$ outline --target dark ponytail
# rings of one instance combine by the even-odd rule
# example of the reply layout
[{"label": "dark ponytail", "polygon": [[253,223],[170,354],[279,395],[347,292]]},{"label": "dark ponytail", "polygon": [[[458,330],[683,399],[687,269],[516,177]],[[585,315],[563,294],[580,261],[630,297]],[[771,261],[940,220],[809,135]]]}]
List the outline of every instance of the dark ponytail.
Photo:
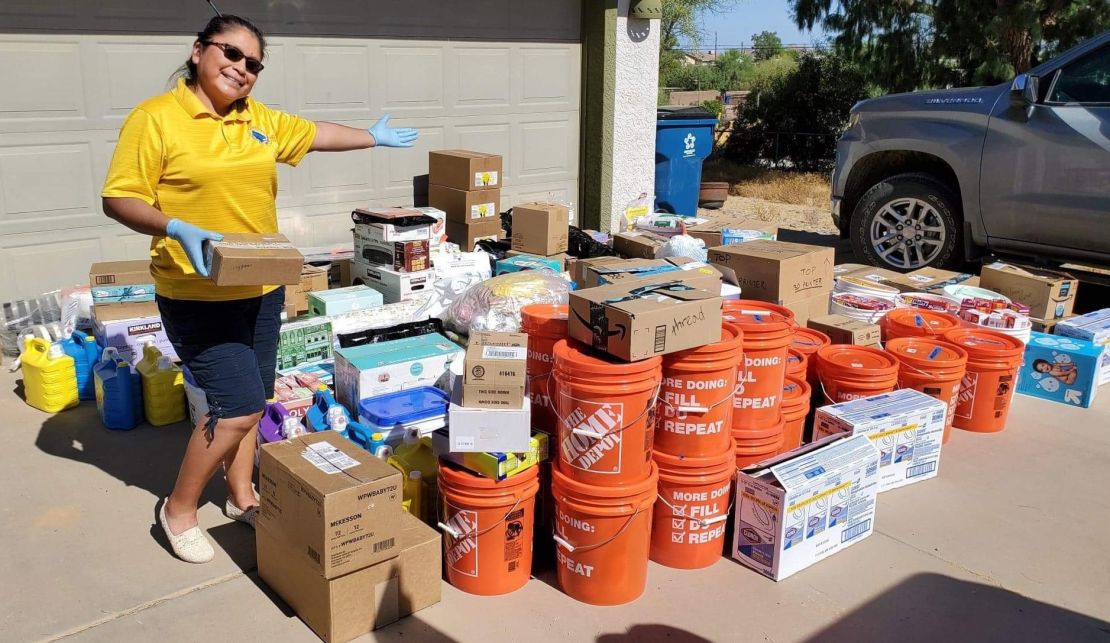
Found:
[{"label": "dark ponytail", "polygon": [[[265,38],[260,29],[247,19],[234,15],[224,14],[212,18],[203,30],[197,34],[197,40],[203,42],[210,41],[213,37],[234,29],[244,29],[252,33],[258,41],[261,55],[264,60],[266,48]],[[182,66],[171,76],[171,82],[179,78],[184,78],[187,84],[195,83],[197,71],[190,55]]]}]

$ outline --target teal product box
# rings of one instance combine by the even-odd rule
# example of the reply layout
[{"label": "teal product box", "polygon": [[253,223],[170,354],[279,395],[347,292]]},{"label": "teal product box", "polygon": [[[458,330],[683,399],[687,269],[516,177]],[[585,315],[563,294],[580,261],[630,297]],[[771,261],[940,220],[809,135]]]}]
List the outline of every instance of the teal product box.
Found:
[{"label": "teal product box", "polygon": [[429,334],[373,344],[338,349],[335,358],[335,389],[339,402],[349,409],[357,409],[361,400],[418,386],[435,386],[440,380],[449,378],[452,363],[463,358],[464,350],[441,334]]},{"label": "teal product box", "polygon": [[1083,339],[1033,332],[1027,344],[1016,390],[1018,394],[1041,398],[1083,408],[1090,407],[1097,391],[1104,346]]},{"label": "teal product box", "polygon": [[91,286],[91,292],[94,304],[114,303],[147,302],[155,301],[155,285],[151,284],[145,284],[104,286]]},{"label": "teal product box", "polygon": [[334,351],[332,322],[328,319],[317,317],[288,322],[282,325],[279,332],[279,343],[277,355],[277,369],[291,369],[301,365],[331,359]]},{"label": "teal product box", "polygon": [[[1054,330],[1054,334],[1086,340],[1098,345],[1110,346],[1110,308],[1100,310],[1059,321]],[[1110,383],[1110,350],[1107,350],[1103,355],[1098,383],[1103,384]]]},{"label": "teal product box", "polygon": [[496,262],[495,267],[495,274],[500,275],[529,270],[540,270],[544,269],[551,270],[555,272],[562,272],[563,268],[563,260],[560,258],[550,258],[533,255],[523,254],[505,258]]},{"label": "teal product box", "polygon": [[381,307],[383,303],[383,297],[379,292],[365,285],[358,285],[345,288],[308,292],[307,296],[310,315],[338,315]]}]

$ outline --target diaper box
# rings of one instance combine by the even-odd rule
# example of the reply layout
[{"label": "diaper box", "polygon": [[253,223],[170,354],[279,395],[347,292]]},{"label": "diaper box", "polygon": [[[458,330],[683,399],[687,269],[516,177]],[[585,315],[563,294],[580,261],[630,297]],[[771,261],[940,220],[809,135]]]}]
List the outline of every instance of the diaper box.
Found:
[{"label": "diaper box", "polygon": [[[1055,335],[1070,337],[1088,340],[1095,344],[1106,346],[1110,345],[1110,307],[1058,322],[1055,328]],[[1110,351],[1103,353],[1098,381],[1099,386],[1110,382]]]},{"label": "diaper box", "polygon": [[879,488],[878,451],[866,436],[841,433],[826,438],[737,472],[733,538],[730,555],[733,559],[774,580],[779,581],[869,536],[873,532],[876,500]]},{"label": "diaper box", "polygon": [[1087,409],[1092,404],[1098,388],[1099,372],[1106,347],[1084,339],[1033,332],[1027,344],[1016,390],[1018,394],[1041,398]]},{"label": "diaper box", "polygon": [[451,365],[456,360],[462,360],[464,350],[440,334],[430,334],[378,343],[339,349],[335,357],[335,387],[339,402],[349,408],[358,408],[360,401],[367,398],[419,386],[434,385],[443,377],[448,377]]},{"label": "diaper box", "polygon": [[914,389],[901,389],[891,392],[817,408],[814,426],[814,440],[841,433],[867,436],[879,451],[879,491],[885,491],[932,478],[937,475],[948,404]]}]

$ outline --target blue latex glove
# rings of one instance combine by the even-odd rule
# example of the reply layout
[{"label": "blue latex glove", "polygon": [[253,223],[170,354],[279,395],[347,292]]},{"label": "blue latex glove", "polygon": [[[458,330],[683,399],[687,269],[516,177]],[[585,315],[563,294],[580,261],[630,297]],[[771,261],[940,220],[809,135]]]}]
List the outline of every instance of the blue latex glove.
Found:
[{"label": "blue latex glove", "polygon": [[220,241],[224,238],[222,234],[203,229],[175,218],[168,223],[166,229],[167,236],[180,244],[185,252],[197,274],[207,278],[209,274],[209,266],[205,263],[204,250],[204,240]]},{"label": "blue latex glove", "polygon": [[418,136],[417,130],[410,128],[405,128],[395,129],[390,127],[389,123],[391,116],[387,113],[368,130],[375,140],[375,146],[408,148],[412,147]]}]

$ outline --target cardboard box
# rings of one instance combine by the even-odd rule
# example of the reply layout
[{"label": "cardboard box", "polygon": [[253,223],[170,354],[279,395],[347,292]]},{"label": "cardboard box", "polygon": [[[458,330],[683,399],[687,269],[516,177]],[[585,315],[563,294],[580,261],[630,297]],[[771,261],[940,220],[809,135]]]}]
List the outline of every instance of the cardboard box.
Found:
[{"label": "cardboard box", "polygon": [[385,304],[389,304],[407,301],[418,295],[432,290],[435,282],[435,272],[431,270],[416,272],[403,272],[394,270],[381,266],[371,266],[356,260],[353,267],[353,274],[352,278],[355,283],[366,285],[380,293]]},{"label": "cardboard box", "polygon": [[456,359],[462,359],[463,349],[438,333],[336,350],[335,358],[335,388],[338,401],[350,409],[357,408],[362,399],[424,385],[434,385],[450,371],[451,365]]},{"label": "cardboard box", "polygon": [[300,289],[306,293],[325,290],[328,290],[328,269],[321,267],[307,264],[302,267],[300,281]]},{"label": "cardboard box", "polygon": [[592,260],[580,269],[582,287],[589,288],[670,273],[686,272],[692,275],[706,276],[710,281],[715,280],[719,284],[723,274],[713,266],[683,257],[674,257],[663,259],[622,259],[610,258],[606,261]]},{"label": "cardboard box", "polygon": [[500,190],[496,188],[468,191],[455,189],[441,185],[431,184],[429,195],[429,203],[433,206],[446,212],[447,222],[470,223],[485,220],[499,220],[500,210]]},{"label": "cardboard box", "polygon": [[1039,332],[1049,334],[1053,334],[1056,326],[1059,322],[1075,318],[1074,315],[1063,318],[1046,320],[1030,317],[1031,327],[1034,332]]},{"label": "cardboard box", "polygon": [[165,332],[156,302],[140,302],[134,303],[99,304],[93,306],[94,336],[102,347],[115,347],[123,358],[133,363],[141,359],[143,346],[149,341],[153,341],[155,345],[163,354],[176,360],[177,354]]},{"label": "cardboard box", "polygon": [[980,281],[978,276],[967,273],[961,273],[935,268],[923,268],[888,279],[883,283],[897,288],[903,292],[924,292],[941,289],[945,286],[959,284],[970,286],[978,286]]},{"label": "cardboard box", "polygon": [[500,275],[529,270],[549,270],[557,272],[563,272],[564,259],[558,255],[551,257],[542,257],[534,255],[519,253],[497,261],[495,267],[495,274]]},{"label": "cardboard box", "polygon": [[877,346],[881,344],[881,330],[877,324],[870,324],[841,315],[835,314],[811,317],[807,323],[807,327],[827,334],[833,344],[852,344],[864,346]]},{"label": "cardboard box", "polygon": [[948,412],[948,403],[913,389],[902,389],[892,392],[817,408],[814,426],[814,440],[840,433],[865,435],[879,450],[879,492],[889,490],[935,477],[939,469],[943,432]]},{"label": "cardboard box", "polygon": [[256,537],[259,576],[294,609],[309,628],[327,643],[343,643],[437,603],[441,600],[442,542],[439,533],[408,513],[400,512],[400,552],[397,557],[329,580],[318,574],[285,543],[268,530],[259,528]]},{"label": "cardboard box", "polygon": [[1073,311],[1079,281],[1068,273],[1001,262],[996,262],[983,267],[980,276],[980,287],[1000,293],[1013,301],[1027,305],[1030,309],[1030,316],[1041,319],[1056,319],[1068,317]]},{"label": "cardboard box", "polygon": [[220,242],[206,241],[204,245],[206,260],[210,267],[210,279],[218,286],[258,286],[299,284],[304,257],[283,234],[269,234],[227,233]]},{"label": "cardboard box", "polygon": [[779,232],[778,224],[758,220],[728,217],[716,217],[707,222],[693,226],[687,228],[686,234],[694,238],[701,239],[707,248],[731,245],[757,240],[776,240]]},{"label": "cardboard box", "polygon": [[655,259],[658,252],[669,239],[665,236],[645,231],[619,232],[613,235],[612,246],[619,256],[626,258],[649,259]]},{"label": "cardboard box", "polygon": [[339,259],[331,262],[328,268],[328,287],[347,287],[353,285],[352,278],[352,259]]},{"label": "cardboard box", "polygon": [[462,405],[462,390],[465,385],[456,382],[452,389],[452,398],[448,411],[448,431],[450,439],[450,450],[456,452],[522,452],[530,449],[531,431],[531,401],[525,397],[518,408],[508,409],[469,408]]},{"label": "cardboard box", "polygon": [[719,283],[704,276],[683,271],[570,292],[568,328],[570,337],[623,360],[634,361],[704,345],[708,333],[718,336],[721,323],[721,300]]},{"label": "cardboard box", "polygon": [[354,230],[355,234],[368,240],[386,243],[426,240],[430,240],[432,226],[436,221],[419,210],[399,208],[389,208],[385,209],[357,209],[351,214],[355,223]]},{"label": "cardboard box", "polygon": [[[811,317],[821,317],[829,314],[829,307],[830,293],[822,293],[790,302],[781,302],[795,314],[795,322],[800,325],[805,326]],[[741,297],[746,299],[746,293],[742,293]]]},{"label": "cardboard box", "polygon": [[737,472],[732,553],[733,559],[778,582],[871,535],[874,528],[875,505],[879,486],[878,451],[867,437],[841,434],[813,443]]},{"label": "cardboard box", "polygon": [[500,155],[462,150],[442,150],[429,152],[429,183],[449,187],[458,190],[479,190],[489,188],[500,188],[503,177],[502,167],[503,163]]},{"label": "cardboard box", "polygon": [[416,272],[430,269],[431,265],[430,256],[430,240],[424,240],[389,242],[384,242],[354,234],[355,258],[361,263],[381,266],[399,271],[410,272]]},{"label": "cardboard box", "polygon": [[309,318],[282,324],[280,329],[277,356],[277,369],[291,369],[303,364],[333,359],[333,330],[331,321],[323,318]]},{"label": "cardboard box", "polygon": [[446,224],[448,239],[460,246],[464,252],[472,251],[477,242],[481,240],[496,241],[503,237],[504,232],[501,228],[500,218],[491,218],[471,223],[461,223],[449,220]]},{"label": "cardboard box", "polygon": [[305,264],[303,267],[299,284],[286,286],[285,295],[286,312],[290,319],[309,311],[307,293],[328,290],[329,272],[323,268]]},{"label": "cardboard box", "polygon": [[1083,408],[1090,408],[1098,389],[1101,365],[1105,347],[1082,339],[1050,335],[1038,332],[1033,332],[1024,352],[1024,362],[1019,373],[1016,393]]},{"label": "cardboard box", "polygon": [[529,449],[525,452],[452,452],[450,446],[450,432],[446,429],[439,429],[432,434],[432,447],[437,456],[479,475],[498,481],[514,476],[548,459],[549,453],[549,436],[541,431],[534,431],[531,437]]},{"label": "cardboard box", "polygon": [[259,469],[260,510],[257,521],[258,531],[267,530],[277,541],[286,545],[295,553],[293,557],[305,563],[316,573],[331,579],[397,556],[401,508],[401,473],[335,432],[324,431],[266,445],[261,450]]},{"label": "cardboard box", "polygon": [[568,248],[569,224],[569,209],[561,204],[537,202],[514,205],[512,209],[512,249],[519,251],[545,256],[566,252]]},{"label": "cardboard box", "polygon": [[708,253],[709,262],[719,267],[729,281],[741,287],[744,298],[783,304],[813,297],[819,294],[831,292],[833,285],[834,248],[776,241],[758,240],[736,245],[711,248]]},{"label": "cardboard box", "polygon": [[465,355],[465,364],[461,405],[468,408],[513,409],[520,407],[525,396],[528,335],[521,333],[473,331]]},{"label": "cardboard box", "polygon": [[94,304],[155,301],[155,291],[154,280],[150,272],[150,259],[131,261],[98,262],[91,265],[89,277],[90,290]]},{"label": "cardboard box", "polygon": [[[1084,339],[1100,346],[1110,346],[1110,307],[1058,322],[1055,331],[1055,335]],[[1098,383],[1101,385],[1110,382],[1110,349],[1103,355]]]}]

